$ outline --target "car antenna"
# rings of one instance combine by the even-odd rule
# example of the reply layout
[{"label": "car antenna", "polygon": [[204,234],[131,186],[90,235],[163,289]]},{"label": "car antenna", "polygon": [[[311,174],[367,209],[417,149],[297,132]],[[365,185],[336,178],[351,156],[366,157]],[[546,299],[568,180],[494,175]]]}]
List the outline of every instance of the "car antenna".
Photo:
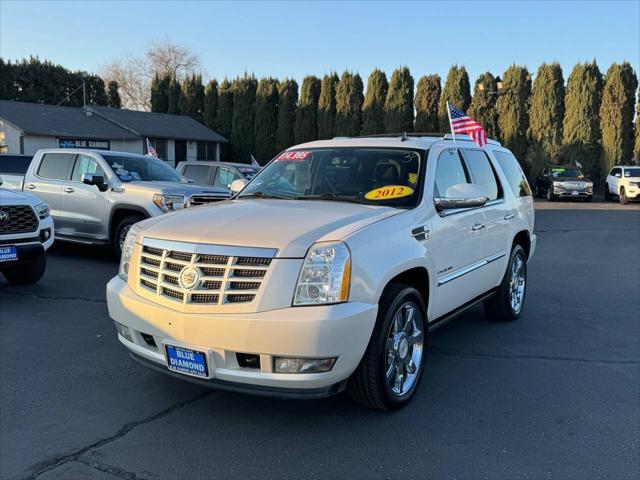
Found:
[{"label": "car antenna", "polygon": [[403,142],[407,140],[407,133],[408,132],[404,131],[401,137],[401,142]]}]

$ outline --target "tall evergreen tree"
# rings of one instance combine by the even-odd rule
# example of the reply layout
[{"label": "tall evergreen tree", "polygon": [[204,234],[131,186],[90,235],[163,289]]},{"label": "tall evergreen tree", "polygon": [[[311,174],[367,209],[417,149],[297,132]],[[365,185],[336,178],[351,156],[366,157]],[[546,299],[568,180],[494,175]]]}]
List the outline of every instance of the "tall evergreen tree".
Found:
[{"label": "tall evergreen tree", "polygon": [[171,77],[167,75],[160,77],[156,74],[152,79],[151,88],[151,94],[150,98],[151,104],[151,112],[167,113],[169,110],[169,87],[171,83]]},{"label": "tall evergreen tree", "polygon": [[455,65],[450,68],[447,76],[440,100],[438,111],[440,130],[443,133],[450,132],[449,118],[446,106],[447,102],[464,111],[467,111],[471,101],[470,84],[468,74],[464,66],[459,67]]},{"label": "tall evergreen tree", "polygon": [[635,94],[638,87],[638,81],[635,73],[629,63],[625,62],[621,64],[612,64],[608,70],[605,79],[600,112],[600,118],[602,154],[602,174],[606,175],[614,165],[627,163],[633,158],[634,140],[634,126],[633,121],[635,105]]},{"label": "tall evergreen tree", "polygon": [[256,100],[255,125],[255,156],[259,163],[264,164],[270,160],[277,153],[276,148],[275,139],[277,126],[278,110],[278,81],[273,78],[262,78],[257,85]]},{"label": "tall evergreen tree", "polygon": [[576,64],[568,78],[565,99],[565,114],[563,124],[563,142],[565,149],[565,159],[570,162],[579,161],[583,166],[586,172],[594,178],[598,178],[602,169],[600,165],[600,134],[599,113],[602,96],[602,75],[595,61],[591,63],[582,63]]},{"label": "tall evergreen tree", "polygon": [[118,83],[115,81],[110,81],[108,84],[107,105],[112,108],[121,108],[122,104],[120,96],[118,91],[119,87]]},{"label": "tall evergreen tree", "polygon": [[177,78],[173,77],[169,81],[168,90],[167,113],[174,114],[181,114],[181,106],[183,102],[182,98],[182,88]]},{"label": "tall evergreen tree", "polygon": [[215,131],[217,130],[218,91],[218,82],[214,79],[209,81],[205,89],[204,116],[204,125]]},{"label": "tall evergreen tree", "polygon": [[389,133],[413,132],[414,114],[413,96],[414,94],[414,81],[407,67],[401,67],[394,71],[391,78],[384,108],[385,112],[385,131]]},{"label": "tall evergreen tree", "polygon": [[388,82],[385,73],[378,69],[374,69],[368,78],[367,86],[363,106],[363,118],[362,135],[369,135],[380,134],[385,132],[385,116],[384,107],[388,90]]},{"label": "tall evergreen tree", "polygon": [[[225,78],[219,86],[218,95],[218,105],[217,120],[218,132],[229,141],[231,139],[231,135],[233,115],[233,90],[231,82]],[[232,160],[232,145],[230,143],[223,146],[222,157],[228,161]]]},{"label": "tall evergreen tree", "polygon": [[298,85],[296,81],[292,79],[285,79],[278,85],[278,94],[279,98],[276,137],[276,150],[281,151],[295,144],[294,127],[296,112],[296,107],[298,99]]},{"label": "tall evergreen tree", "polygon": [[339,80],[337,74],[333,73],[323,77],[321,84],[321,91],[318,106],[318,139],[325,139],[332,138],[335,133],[336,99],[336,91]]},{"label": "tall evergreen tree", "polygon": [[637,92],[638,102],[636,105],[635,134],[634,159],[636,165],[640,165],[640,87]]},{"label": "tall evergreen tree", "polygon": [[436,133],[439,131],[438,110],[441,93],[441,80],[439,75],[435,74],[421,77],[418,83],[416,91],[415,102],[416,117],[415,122],[415,131],[423,133]]},{"label": "tall evergreen tree", "polygon": [[294,128],[295,143],[301,143],[317,139],[317,114],[321,83],[317,77],[313,76],[306,76],[303,80],[300,92],[300,97],[296,114],[296,118]]},{"label": "tall evergreen tree", "polygon": [[498,117],[496,106],[497,100],[497,79],[489,72],[485,72],[479,76],[475,83],[473,96],[467,114],[481,124],[486,131],[489,138],[499,138]]},{"label": "tall evergreen tree", "polygon": [[204,88],[201,75],[194,75],[185,77],[182,87],[182,94],[179,101],[179,107],[181,114],[189,116],[202,124],[204,113]]},{"label": "tall evergreen tree", "polygon": [[235,160],[241,162],[251,163],[251,157],[255,152],[254,132],[255,124],[255,108],[257,81],[254,76],[249,76],[245,74],[245,76],[234,81],[233,94],[233,113],[231,139]]},{"label": "tall evergreen tree", "polygon": [[562,134],[564,114],[564,101],[565,91],[563,73],[560,65],[556,62],[551,64],[543,63],[539,68],[532,89],[531,103],[529,115],[529,126],[528,135],[533,155],[541,157],[546,163],[550,162],[556,164],[561,163],[562,151]]},{"label": "tall evergreen tree", "polygon": [[346,70],[342,75],[340,80],[336,89],[336,109],[335,134],[342,136],[355,136],[359,135],[362,125],[362,105],[364,100],[363,85],[361,78],[358,73],[354,74]]},{"label": "tall evergreen tree", "polygon": [[498,122],[498,127],[501,135],[501,139],[506,148],[510,149],[520,162],[524,171],[528,173],[528,166],[526,162],[527,146],[527,132],[529,124],[529,105],[531,93],[531,78],[527,68],[515,65],[510,65],[503,75],[503,90],[497,100]]}]

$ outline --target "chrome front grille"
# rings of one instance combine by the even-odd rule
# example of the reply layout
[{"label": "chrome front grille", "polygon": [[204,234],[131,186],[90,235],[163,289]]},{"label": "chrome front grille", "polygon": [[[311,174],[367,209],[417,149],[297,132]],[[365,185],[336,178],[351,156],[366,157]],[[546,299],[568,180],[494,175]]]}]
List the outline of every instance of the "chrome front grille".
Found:
[{"label": "chrome front grille", "polygon": [[[234,304],[245,304],[253,301],[260,289],[264,278],[268,271],[276,251],[272,249],[257,249],[246,247],[234,247],[186,244],[179,242],[169,242],[146,238],[143,242],[138,272],[140,287],[160,297],[183,304],[213,305]],[[195,268],[197,280],[191,287],[185,279],[192,279],[188,274],[193,274]],[[252,252],[255,256],[245,255]],[[155,246],[160,243],[162,248]]]},{"label": "chrome front grille", "polygon": [[210,195],[197,194],[190,197],[188,202],[188,206],[196,206],[203,205],[216,202],[227,199],[227,197],[214,196]]},{"label": "chrome front grille", "polygon": [[28,233],[36,231],[38,227],[38,219],[33,209],[27,205],[12,206],[0,206],[0,234],[13,234]]}]

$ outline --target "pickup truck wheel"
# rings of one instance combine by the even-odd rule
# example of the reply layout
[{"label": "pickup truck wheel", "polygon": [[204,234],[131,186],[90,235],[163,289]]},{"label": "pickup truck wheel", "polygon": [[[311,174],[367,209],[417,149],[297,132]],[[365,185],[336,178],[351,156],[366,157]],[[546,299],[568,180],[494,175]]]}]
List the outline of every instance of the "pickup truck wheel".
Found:
[{"label": "pickup truck wheel", "polygon": [[114,252],[117,258],[120,258],[122,252],[122,248],[127,234],[132,225],[144,219],[142,216],[133,215],[124,218],[118,225],[115,230],[113,240],[113,246]]},{"label": "pickup truck wheel", "polygon": [[547,200],[552,202],[556,200],[556,198],[554,194],[552,192],[552,188],[554,188],[550,186],[547,190],[546,195]]},{"label": "pickup truck wheel", "polygon": [[7,281],[13,284],[20,285],[26,285],[38,282],[42,277],[46,269],[46,254],[42,253],[41,255],[32,259],[27,263],[22,263],[18,265],[10,267],[3,271],[3,274]]},{"label": "pickup truck wheel", "polygon": [[619,200],[620,204],[627,205],[628,203],[628,199],[624,188],[623,186],[620,190]]},{"label": "pickup truck wheel", "polygon": [[367,349],[358,367],[349,380],[349,394],[354,401],[369,408],[387,411],[399,409],[406,405],[414,395],[423,373],[427,333],[426,309],[423,298],[416,289],[400,284],[390,284],[382,295],[375,327]]},{"label": "pickup truck wheel", "polygon": [[484,302],[485,313],[488,318],[499,321],[511,321],[515,320],[519,317],[524,305],[526,290],[527,269],[526,256],[522,247],[516,244],[512,249],[506,272],[500,285],[497,290],[496,295]]}]

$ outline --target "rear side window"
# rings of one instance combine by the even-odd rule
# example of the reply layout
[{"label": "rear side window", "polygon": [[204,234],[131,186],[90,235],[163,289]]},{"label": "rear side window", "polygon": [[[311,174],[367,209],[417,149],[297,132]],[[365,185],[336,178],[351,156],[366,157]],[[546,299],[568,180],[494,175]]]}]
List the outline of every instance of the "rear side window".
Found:
[{"label": "rear side window", "polygon": [[207,182],[209,174],[210,166],[206,165],[186,165],[182,176],[192,180],[196,183],[204,184]]},{"label": "rear side window", "polygon": [[63,153],[48,153],[44,155],[37,173],[41,178],[64,180],[68,179],[69,169],[75,157],[75,154]]},{"label": "rear side window", "polygon": [[511,189],[516,197],[531,196],[531,190],[526,178],[515,156],[509,152],[493,151],[494,154],[498,162],[509,182]]},{"label": "rear side window", "polygon": [[444,197],[448,188],[454,185],[468,183],[467,175],[459,155],[456,149],[449,149],[442,152],[439,157],[436,170],[435,187],[434,197]]},{"label": "rear side window", "polygon": [[481,150],[477,150],[463,149],[462,152],[470,172],[473,183],[477,184],[483,187],[487,193],[489,201],[502,198],[502,190],[491,164],[485,152]]},{"label": "rear side window", "polygon": [[2,155],[0,158],[0,173],[13,174],[25,174],[29,166],[32,159],[32,156],[12,155]]}]

